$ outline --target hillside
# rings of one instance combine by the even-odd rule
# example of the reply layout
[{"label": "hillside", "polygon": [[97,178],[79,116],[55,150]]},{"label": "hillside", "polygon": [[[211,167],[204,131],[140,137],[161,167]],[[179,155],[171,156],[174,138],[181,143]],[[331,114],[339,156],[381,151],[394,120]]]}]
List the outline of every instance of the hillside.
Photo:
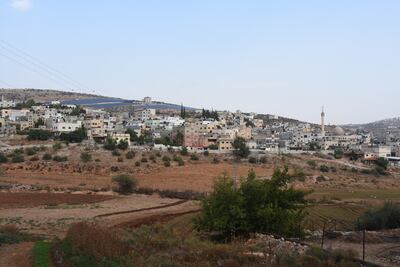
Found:
[{"label": "hillside", "polygon": [[100,97],[99,95],[87,94],[83,93],[71,92],[62,91],[47,89],[33,89],[29,88],[25,89],[4,89],[0,88],[0,95],[3,95],[5,99],[12,100],[22,101],[30,99],[36,100],[34,101],[39,102],[46,102],[52,100],[67,100],[74,99],[95,98]]}]

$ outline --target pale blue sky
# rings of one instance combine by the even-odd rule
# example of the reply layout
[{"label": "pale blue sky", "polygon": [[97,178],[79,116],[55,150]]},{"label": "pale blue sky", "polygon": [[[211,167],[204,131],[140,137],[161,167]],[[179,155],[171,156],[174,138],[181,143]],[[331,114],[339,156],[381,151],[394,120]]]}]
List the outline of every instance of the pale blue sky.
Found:
[{"label": "pale blue sky", "polygon": [[[374,0],[262,1],[206,0],[198,1],[148,0],[144,1],[112,0],[0,0],[0,39],[26,52],[100,94],[135,99],[148,95],[156,99],[198,107],[259,112],[277,114],[318,123],[321,106],[326,108],[326,119],[330,123],[366,122],[399,115],[400,81],[400,1]],[[16,56],[0,44],[0,86],[66,89],[72,87],[64,81],[57,82],[43,76],[42,70],[36,68],[36,73],[15,63]]]}]

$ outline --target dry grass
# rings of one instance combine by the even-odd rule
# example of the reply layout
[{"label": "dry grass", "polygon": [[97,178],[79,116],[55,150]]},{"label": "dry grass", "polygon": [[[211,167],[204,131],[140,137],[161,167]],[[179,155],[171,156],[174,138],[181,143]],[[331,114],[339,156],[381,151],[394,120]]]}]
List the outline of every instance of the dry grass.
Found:
[{"label": "dry grass", "polygon": [[97,225],[84,222],[80,222],[75,224],[70,227],[66,235],[66,239],[71,247],[72,251],[81,251],[87,254],[92,256],[100,261],[104,257],[112,258],[115,259],[124,257],[128,253],[129,249],[128,245],[126,243],[122,242],[116,231]]}]

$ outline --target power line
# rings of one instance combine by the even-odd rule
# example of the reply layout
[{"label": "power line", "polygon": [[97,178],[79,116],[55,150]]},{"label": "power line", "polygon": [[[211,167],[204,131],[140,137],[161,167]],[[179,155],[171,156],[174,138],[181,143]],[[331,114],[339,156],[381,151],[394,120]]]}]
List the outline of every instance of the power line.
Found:
[{"label": "power line", "polygon": [[1,83],[11,88],[16,88],[16,87],[9,83],[4,81],[5,80],[0,80],[0,84]]},{"label": "power line", "polygon": [[28,66],[21,62],[7,55],[0,53],[0,56],[2,56],[15,63],[33,72],[38,74],[47,79],[49,79],[53,80],[53,82],[57,83],[61,88],[65,88],[65,86],[64,84],[60,84],[57,80],[53,78],[43,74],[44,73],[39,72],[35,69],[29,66]]},{"label": "power line", "polygon": [[[1,46],[5,49],[21,58],[26,61],[40,68],[53,76],[70,84],[89,92],[95,92],[95,90],[90,90],[90,87],[89,87],[82,83],[72,78],[68,75],[52,67],[40,60],[19,48],[5,41],[0,39],[1,44],[0,45]],[[11,49],[13,50],[15,51],[11,51]]]},{"label": "power line", "polygon": [[45,73],[53,78],[69,85],[69,86],[73,85],[75,87],[76,85],[61,77],[59,77],[51,72],[44,68],[40,65],[30,60],[29,60],[15,52],[10,49],[6,47],[4,47],[0,42],[0,48],[4,48],[2,49],[9,53],[8,56],[10,56],[10,54],[35,67],[37,71],[39,68],[40,70],[45,72]]}]

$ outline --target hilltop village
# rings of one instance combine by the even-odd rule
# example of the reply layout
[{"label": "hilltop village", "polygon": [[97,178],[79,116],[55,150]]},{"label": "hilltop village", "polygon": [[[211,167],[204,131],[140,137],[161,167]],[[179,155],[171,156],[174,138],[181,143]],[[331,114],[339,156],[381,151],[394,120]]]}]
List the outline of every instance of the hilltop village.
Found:
[{"label": "hilltop village", "polygon": [[188,109],[183,106],[179,108],[150,108],[153,100],[149,97],[145,97],[142,101],[140,108],[133,108],[128,111],[112,111],[104,109],[67,104],[57,100],[44,103],[36,103],[32,100],[20,102],[8,100],[2,98],[0,104],[0,133],[2,137],[8,138],[15,135],[27,134],[29,139],[58,139],[71,142],[82,142],[89,144],[112,142],[128,146],[136,146],[138,149],[152,147],[159,149],[180,149],[184,147],[193,152],[226,153],[232,151],[235,139],[239,138],[243,140],[252,152],[258,152],[275,154],[288,153],[301,153],[305,151],[319,151],[327,154],[331,153],[337,155],[350,154],[367,162],[375,161],[379,158],[386,158],[392,166],[397,166],[400,161],[400,144],[397,139],[382,140],[382,134],[376,136],[372,133],[365,130],[346,130],[342,127],[325,125],[325,112],[321,111],[321,125],[312,124],[284,118],[274,115],[266,115],[253,113]]}]

